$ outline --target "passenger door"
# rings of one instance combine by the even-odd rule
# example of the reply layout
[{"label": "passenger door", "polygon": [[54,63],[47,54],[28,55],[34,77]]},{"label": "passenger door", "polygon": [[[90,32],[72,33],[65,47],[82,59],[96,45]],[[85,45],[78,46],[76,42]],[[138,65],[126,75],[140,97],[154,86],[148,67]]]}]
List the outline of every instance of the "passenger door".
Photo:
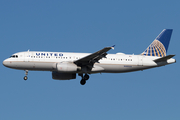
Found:
[{"label": "passenger door", "polygon": [[30,58],[29,52],[25,52],[24,55],[24,62],[29,62],[29,58]]},{"label": "passenger door", "polygon": [[138,64],[139,66],[143,66],[143,56],[138,56]]}]

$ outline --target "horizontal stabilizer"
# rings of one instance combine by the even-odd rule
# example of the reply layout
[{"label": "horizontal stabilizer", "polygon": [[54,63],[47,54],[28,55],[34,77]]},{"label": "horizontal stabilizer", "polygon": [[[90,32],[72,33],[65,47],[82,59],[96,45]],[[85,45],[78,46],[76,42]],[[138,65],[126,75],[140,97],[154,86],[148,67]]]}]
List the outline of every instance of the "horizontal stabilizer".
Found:
[{"label": "horizontal stabilizer", "polygon": [[176,55],[167,55],[169,56],[162,57],[154,60],[154,62],[160,62],[165,61],[175,56]]}]

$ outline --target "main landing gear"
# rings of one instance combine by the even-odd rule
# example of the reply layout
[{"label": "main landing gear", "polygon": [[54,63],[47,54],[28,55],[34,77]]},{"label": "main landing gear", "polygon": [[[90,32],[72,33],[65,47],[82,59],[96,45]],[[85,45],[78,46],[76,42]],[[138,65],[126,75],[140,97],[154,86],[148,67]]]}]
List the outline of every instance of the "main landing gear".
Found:
[{"label": "main landing gear", "polygon": [[24,80],[27,80],[28,79],[27,74],[28,76],[28,70],[25,70],[25,75],[27,76],[24,76]]},{"label": "main landing gear", "polygon": [[83,76],[83,74],[80,74],[78,75],[82,77],[82,78],[80,82],[81,85],[85,85],[87,80],[89,79],[89,75],[87,74],[86,74]]}]

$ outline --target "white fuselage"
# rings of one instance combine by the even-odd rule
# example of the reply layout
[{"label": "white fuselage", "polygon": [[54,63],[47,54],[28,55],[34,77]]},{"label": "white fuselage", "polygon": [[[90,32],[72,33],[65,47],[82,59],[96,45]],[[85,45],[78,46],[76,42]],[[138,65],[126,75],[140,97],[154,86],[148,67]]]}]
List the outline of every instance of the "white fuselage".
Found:
[{"label": "white fuselage", "polygon": [[89,74],[96,73],[118,73],[129,72],[147,69],[166,65],[177,62],[172,57],[176,55],[166,55],[168,47],[172,32],[172,29],[164,29],[148,47],[144,52],[139,55],[129,55],[121,53],[113,54],[108,54],[107,52],[112,49],[114,49],[114,45],[110,47],[105,47],[93,53],[81,53],[59,52],[43,52],[35,51],[19,52],[14,54],[9,58],[3,61],[3,65],[10,68],[22,70],[25,70],[24,80],[27,80],[28,70],[48,71],[52,71],[52,78],[56,80],[65,80],[76,79],[76,74],[82,78],[80,82],[81,85],[84,85],[89,78]]},{"label": "white fuselage", "polygon": [[[57,71],[56,65],[57,63],[66,62],[73,62],[86,56],[90,54],[91,53],[78,53],[58,52],[44,52],[34,51],[32,52],[28,51],[26,52],[21,52],[13,54],[11,57],[3,61],[3,63],[6,67],[23,70],[30,70],[49,71]],[[104,58],[100,59],[99,62],[95,63],[91,71],[86,71],[90,74],[93,73],[99,73],[103,72],[108,73],[117,73],[128,72],[146,69],[150,68],[157,67],[173,63],[176,61],[172,58],[162,62],[158,63],[152,61],[161,57],[150,56],[136,55],[127,55],[122,53],[118,53],[116,54],[109,54]],[[74,73],[83,73],[83,71],[77,71]]]}]

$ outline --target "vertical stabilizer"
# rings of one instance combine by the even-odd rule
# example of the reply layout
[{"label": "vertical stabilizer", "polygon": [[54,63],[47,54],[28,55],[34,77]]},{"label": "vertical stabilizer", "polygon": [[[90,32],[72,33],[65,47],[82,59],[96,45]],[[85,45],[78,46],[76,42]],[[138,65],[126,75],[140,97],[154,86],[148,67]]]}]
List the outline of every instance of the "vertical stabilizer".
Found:
[{"label": "vertical stabilizer", "polygon": [[171,36],[173,30],[171,29],[164,29],[156,38],[148,47],[142,54],[142,55],[149,56],[155,56],[162,57],[166,56],[166,55],[168,48]]}]

